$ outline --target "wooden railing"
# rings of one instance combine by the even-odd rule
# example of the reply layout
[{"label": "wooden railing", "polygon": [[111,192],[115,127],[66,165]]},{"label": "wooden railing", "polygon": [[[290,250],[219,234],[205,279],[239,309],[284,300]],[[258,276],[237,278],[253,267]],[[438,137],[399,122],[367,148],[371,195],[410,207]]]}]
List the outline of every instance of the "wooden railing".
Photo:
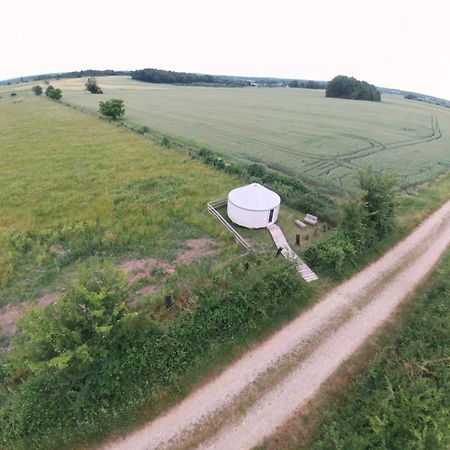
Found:
[{"label": "wooden railing", "polygon": [[234,235],[236,241],[241,245],[248,251],[252,251],[250,244],[237,232],[219,212],[216,208],[227,205],[227,198],[224,198],[216,200],[207,203],[208,210],[216,220],[217,220],[223,225]]}]

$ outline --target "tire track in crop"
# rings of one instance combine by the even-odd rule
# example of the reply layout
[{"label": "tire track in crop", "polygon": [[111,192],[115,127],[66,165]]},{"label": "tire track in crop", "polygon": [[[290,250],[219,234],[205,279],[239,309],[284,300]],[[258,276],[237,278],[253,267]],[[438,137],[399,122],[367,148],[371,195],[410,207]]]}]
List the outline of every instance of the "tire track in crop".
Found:
[{"label": "tire track in crop", "polygon": [[[364,158],[390,150],[395,150],[411,146],[432,142],[441,138],[442,134],[440,129],[438,120],[436,115],[432,115],[430,121],[431,132],[429,135],[418,138],[384,144],[366,137],[348,134],[341,135],[346,137],[361,140],[369,143],[369,146],[346,154],[341,156],[337,156],[334,160],[334,167],[326,166],[326,170],[322,170],[314,175],[319,176],[329,175],[332,171],[342,167],[348,168],[349,170],[360,169],[360,166],[353,161]],[[343,176],[337,178],[342,187],[342,181],[344,178]],[[317,165],[310,171],[315,171],[318,167]],[[323,165],[320,169],[325,169]],[[347,163],[350,167],[346,165]]]}]

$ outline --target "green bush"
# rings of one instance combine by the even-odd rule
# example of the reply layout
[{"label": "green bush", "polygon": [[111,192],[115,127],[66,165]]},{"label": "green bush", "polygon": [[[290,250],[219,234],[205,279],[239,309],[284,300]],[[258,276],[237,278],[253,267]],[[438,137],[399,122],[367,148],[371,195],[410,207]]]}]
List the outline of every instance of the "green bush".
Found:
[{"label": "green bush", "polygon": [[46,90],[45,93],[46,96],[54,100],[60,100],[62,97],[62,93],[61,89],[57,88],[56,90],[52,85],[49,85]]},{"label": "green bush", "polygon": [[85,433],[96,433],[99,420],[110,415],[116,415],[131,405],[138,405],[159,389],[177,386],[182,376],[202,362],[208,361],[224,345],[238,344],[245,336],[271,322],[276,315],[291,308],[293,303],[305,303],[308,296],[308,288],[299,278],[294,266],[283,260],[269,260],[249,260],[249,266],[241,261],[213,274],[211,284],[198,290],[193,306],[180,312],[175,319],[167,323],[160,323],[151,319],[143,312],[130,312],[125,306],[127,294],[120,279],[108,273],[95,273],[92,278],[81,277],[80,284],[69,291],[62,300],[44,310],[32,310],[20,324],[21,331],[13,349],[3,363],[0,373],[5,390],[0,392],[0,443],[16,448],[25,442],[35,448],[50,436],[70,437],[76,427],[82,427]]},{"label": "green bush", "polygon": [[304,256],[307,262],[313,267],[329,275],[340,275],[344,270],[348,266],[356,263],[357,253],[354,245],[351,239],[341,232],[335,232],[312,244],[305,251]]},{"label": "green bush", "polygon": [[115,121],[122,120],[125,114],[125,109],[123,100],[117,99],[111,99],[111,100],[99,102],[99,111],[100,115],[108,119]]}]

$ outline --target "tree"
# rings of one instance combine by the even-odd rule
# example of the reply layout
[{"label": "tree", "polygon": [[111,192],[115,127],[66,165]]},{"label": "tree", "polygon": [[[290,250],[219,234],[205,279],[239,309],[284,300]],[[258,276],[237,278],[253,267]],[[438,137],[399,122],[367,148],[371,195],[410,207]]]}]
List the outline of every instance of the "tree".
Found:
[{"label": "tree", "polygon": [[87,269],[81,272],[79,283],[72,288],[57,302],[44,309],[36,307],[29,310],[20,320],[21,335],[17,337],[19,350],[12,355],[10,363],[11,369],[15,367],[25,369],[28,375],[59,370],[82,373],[88,368],[105,359],[110,353],[115,351],[116,343],[121,340],[128,319],[133,316],[125,305],[128,294],[123,277],[108,267],[105,271],[96,269],[93,274]]},{"label": "tree", "polygon": [[370,166],[359,172],[359,183],[363,192],[362,199],[366,206],[368,215],[367,221],[369,226],[374,232],[377,237],[381,238],[385,236],[394,228],[395,210],[396,181],[394,177],[386,174],[378,173]]},{"label": "tree", "polygon": [[60,100],[62,97],[62,93],[61,89],[57,88],[56,90],[52,85],[49,85],[46,90],[45,93],[46,96],[54,100]]},{"label": "tree", "polygon": [[42,87],[40,85],[37,85],[33,86],[32,90],[35,94],[36,95],[38,96],[42,95],[43,91]]},{"label": "tree", "polygon": [[87,90],[91,93],[94,94],[103,94],[103,93],[102,89],[98,86],[96,79],[93,77],[89,77],[85,85]]},{"label": "tree", "polygon": [[379,92],[374,85],[372,85],[364,81],[360,81],[354,78],[341,75],[334,77],[327,85],[326,92],[326,97],[341,98],[359,100],[380,101],[381,97]]},{"label": "tree", "polygon": [[123,119],[125,112],[124,104],[123,100],[117,99],[111,99],[111,100],[99,103],[99,112],[103,117],[108,118],[115,121]]}]

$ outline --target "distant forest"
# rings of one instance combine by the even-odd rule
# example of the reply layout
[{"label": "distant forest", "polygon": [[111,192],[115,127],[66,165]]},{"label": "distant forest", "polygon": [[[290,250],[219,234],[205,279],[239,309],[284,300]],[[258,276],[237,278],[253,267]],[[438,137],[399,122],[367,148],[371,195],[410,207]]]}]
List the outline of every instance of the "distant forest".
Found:
[{"label": "distant forest", "polygon": [[380,93],[375,86],[363,81],[358,80],[353,77],[349,77],[340,75],[334,78],[327,84],[326,93],[327,97],[374,101],[379,102],[381,99]]},{"label": "distant forest", "polygon": [[208,85],[233,86],[238,87],[250,85],[250,81],[236,77],[216,76],[210,75],[180,72],[171,71],[156,69],[143,69],[130,72],[131,76],[135,80],[153,83],[175,84],[192,85]]}]

